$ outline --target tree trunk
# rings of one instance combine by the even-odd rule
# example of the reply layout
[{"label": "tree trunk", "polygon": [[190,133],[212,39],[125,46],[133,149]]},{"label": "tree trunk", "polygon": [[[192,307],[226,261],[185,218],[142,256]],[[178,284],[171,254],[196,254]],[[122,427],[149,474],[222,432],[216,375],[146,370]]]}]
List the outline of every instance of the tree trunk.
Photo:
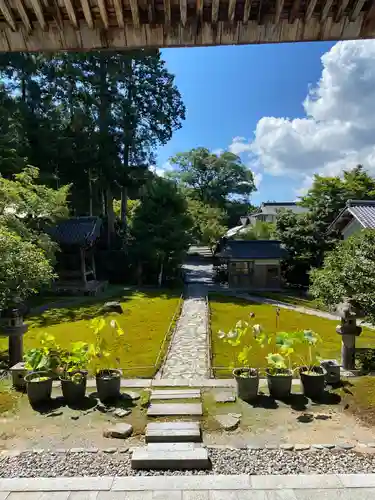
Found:
[{"label": "tree trunk", "polygon": [[91,170],[90,168],[88,172],[89,190],[89,215],[92,216],[93,214],[93,190],[91,174]]},{"label": "tree trunk", "polygon": [[121,223],[122,229],[124,230],[125,236],[124,236],[126,239],[127,219],[127,198],[128,200],[127,186],[122,186],[121,195]]},{"label": "tree trunk", "polygon": [[163,260],[161,261],[160,272],[158,278],[158,286],[160,287],[162,286],[163,278]]},{"label": "tree trunk", "polygon": [[115,215],[113,207],[113,197],[111,189],[109,185],[107,185],[106,192],[106,196],[107,216],[108,238],[108,247],[110,248],[112,245],[113,240],[115,232]]}]

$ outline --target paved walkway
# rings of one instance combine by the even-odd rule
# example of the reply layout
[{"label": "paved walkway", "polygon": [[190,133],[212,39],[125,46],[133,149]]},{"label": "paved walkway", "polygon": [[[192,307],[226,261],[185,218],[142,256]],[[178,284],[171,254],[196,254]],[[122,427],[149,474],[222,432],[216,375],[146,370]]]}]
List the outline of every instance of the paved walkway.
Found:
[{"label": "paved walkway", "polygon": [[61,478],[0,479],[0,500],[7,500],[199,500],[314,500],[318,499],[343,500],[373,500],[375,496],[375,474],[343,474],[341,475],[284,475],[254,476],[243,475],[221,476],[217,475],[191,476],[180,475],[176,476],[101,477]]},{"label": "paved walkway", "polygon": [[209,378],[208,347],[208,312],[206,300],[206,288],[200,284],[188,284],[180,318],[179,318],[166,360],[160,372],[160,377],[167,379],[180,379],[184,380]]}]

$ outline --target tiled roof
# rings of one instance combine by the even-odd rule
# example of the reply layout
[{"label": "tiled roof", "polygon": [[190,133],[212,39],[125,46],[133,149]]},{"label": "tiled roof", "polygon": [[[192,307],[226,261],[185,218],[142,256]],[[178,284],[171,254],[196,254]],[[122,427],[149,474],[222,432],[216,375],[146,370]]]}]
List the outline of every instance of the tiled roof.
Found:
[{"label": "tiled roof", "polygon": [[280,259],[285,257],[286,253],[282,247],[280,242],[275,240],[231,240],[226,242],[221,251],[216,255],[219,257],[233,259],[247,259],[251,260],[256,259]]},{"label": "tiled roof", "polygon": [[348,200],[346,206],[340,213],[334,221],[329,227],[327,233],[337,228],[342,230],[345,226],[353,217],[366,229],[375,229],[375,200]]},{"label": "tiled roof", "polygon": [[101,224],[101,218],[88,216],[86,217],[75,217],[64,220],[53,226],[48,229],[48,232],[53,239],[60,244],[65,245],[70,245],[85,246],[92,243],[100,236]]}]

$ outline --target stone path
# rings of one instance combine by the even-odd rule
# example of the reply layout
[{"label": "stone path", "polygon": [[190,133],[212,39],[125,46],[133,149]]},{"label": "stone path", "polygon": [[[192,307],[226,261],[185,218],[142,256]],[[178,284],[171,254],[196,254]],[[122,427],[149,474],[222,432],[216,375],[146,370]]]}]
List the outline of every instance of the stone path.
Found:
[{"label": "stone path", "polygon": [[375,496],[375,474],[302,475],[278,475],[258,476],[238,475],[184,476],[180,475],[170,476],[104,477],[87,477],[73,478],[69,477],[21,479],[0,479],[0,500],[136,500],[278,500],[313,500],[317,499],[348,500],[373,500]]},{"label": "stone path", "polygon": [[204,379],[209,378],[208,331],[208,312],[206,300],[206,288],[203,284],[192,283],[187,285],[187,289],[180,318],[179,318],[166,360],[159,374],[159,378],[170,379],[179,379],[183,380],[196,379]]}]

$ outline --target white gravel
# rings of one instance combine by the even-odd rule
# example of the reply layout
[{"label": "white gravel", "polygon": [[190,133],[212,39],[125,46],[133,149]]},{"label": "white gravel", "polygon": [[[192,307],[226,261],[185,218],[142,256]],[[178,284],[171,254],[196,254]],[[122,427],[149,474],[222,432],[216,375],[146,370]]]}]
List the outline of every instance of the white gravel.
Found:
[{"label": "white gravel", "polygon": [[136,475],[217,474],[249,474],[253,475],[315,473],[319,474],[334,473],[375,473],[375,455],[357,453],[352,451],[338,451],[319,450],[304,452],[293,452],[281,450],[254,450],[210,449],[209,453],[212,464],[212,469],[208,471],[132,471],[130,463],[130,453],[118,453],[110,454],[102,452],[94,453],[81,452],[73,453],[58,453],[48,452],[42,453],[24,452],[17,456],[0,456],[0,477],[38,477],[115,475],[120,476]]}]

